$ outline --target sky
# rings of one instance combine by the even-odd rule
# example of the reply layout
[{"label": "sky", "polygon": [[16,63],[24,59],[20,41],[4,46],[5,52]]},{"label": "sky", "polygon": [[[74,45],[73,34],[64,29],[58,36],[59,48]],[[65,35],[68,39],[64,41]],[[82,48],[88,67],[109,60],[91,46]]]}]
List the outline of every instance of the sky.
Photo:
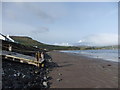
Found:
[{"label": "sky", "polygon": [[8,34],[11,35],[28,36],[33,38],[34,39],[47,44],[60,45],[73,45],[76,43],[94,43],[94,45],[113,45],[117,44],[118,40],[118,3],[116,2],[3,2],[0,6],[2,5],[2,33],[6,35]]}]

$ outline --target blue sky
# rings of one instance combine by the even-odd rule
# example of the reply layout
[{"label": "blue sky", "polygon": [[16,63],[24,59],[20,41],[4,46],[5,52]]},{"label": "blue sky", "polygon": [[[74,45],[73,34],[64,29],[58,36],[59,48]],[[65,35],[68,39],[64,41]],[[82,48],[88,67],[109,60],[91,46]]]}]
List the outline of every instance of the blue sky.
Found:
[{"label": "blue sky", "polygon": [[6,35],[8,34],[10,35],[29,36],[38,41],[50,44],[69,45],[69,44],[85,42],[94,42],[97,46],[97,44],[102,45],[106,45],[117,44],[118,26],[118,3],[116,2],[55,2],[57,3],[51,2],[44,2],[46,3],[41,2],[35,3],[37,2],[18,2],[14,3],[16,2],[7,3],[9,2],[5,2],[3,3],[2,4],[2,33]]}]

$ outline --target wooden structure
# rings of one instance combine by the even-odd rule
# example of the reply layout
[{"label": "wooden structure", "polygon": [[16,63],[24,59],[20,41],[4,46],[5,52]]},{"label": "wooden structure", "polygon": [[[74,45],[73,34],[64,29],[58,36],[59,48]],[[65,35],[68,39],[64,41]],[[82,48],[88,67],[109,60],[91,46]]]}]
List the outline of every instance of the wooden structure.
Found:
[{"label": "wooden structure", "polygon": [[21,54],[14,52],[6,51],[2,51],[1,54],[2,58],[5,59],[13,61],[23,63],[30,64],[40,67],[44,65],[42,65],[44,61],[42,60],[41,62],[39,61],[34,57],[26,55]]}]

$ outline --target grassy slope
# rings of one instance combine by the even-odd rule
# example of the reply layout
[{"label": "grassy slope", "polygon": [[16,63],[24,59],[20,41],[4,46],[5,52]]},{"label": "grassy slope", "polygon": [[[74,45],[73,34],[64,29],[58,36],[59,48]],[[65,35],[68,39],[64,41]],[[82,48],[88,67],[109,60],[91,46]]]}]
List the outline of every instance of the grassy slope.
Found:
[{"label": "grassy slope", "polygon": [[81,47],[77,47],[65,46],[60,46],[50,45],[44,44],[35,40],[31,39],[33,38],[27,37],[25,37],[21,36],[23,37],[19,36],[11,36],[11,38],[20,43],[27,46],[33,46],[31,47],[36,46],[38,46],[38,48],[52,50],[79,50],[80,48]]},{"label": "grassy slope", "polygon": [[44,44],[32,39],[33,38],[21,36],[11,36],[11,38],[20,43],[28,46],[34,46],[39,45],[37,46],[41,45],[45,45]]}]

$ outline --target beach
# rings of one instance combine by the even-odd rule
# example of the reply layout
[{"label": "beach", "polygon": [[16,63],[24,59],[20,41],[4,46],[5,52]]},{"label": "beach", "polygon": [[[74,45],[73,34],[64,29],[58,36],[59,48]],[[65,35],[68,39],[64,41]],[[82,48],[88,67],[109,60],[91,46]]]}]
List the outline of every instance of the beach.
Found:
[{"label": "beach", "polygon": [[57,51],[51,51],[50,54],[51,58],[52,56],[52,61],[59,65],[58,66],[58,67],[53,68],[51,72],[48,74],[53,78],[49,81],[51,84],[51,88],[118,88],[118,63],[116,62],[112,62],[99,59],[84,57],[86,56],[79,55],[79,56],[75,54],[65,53]]}]

